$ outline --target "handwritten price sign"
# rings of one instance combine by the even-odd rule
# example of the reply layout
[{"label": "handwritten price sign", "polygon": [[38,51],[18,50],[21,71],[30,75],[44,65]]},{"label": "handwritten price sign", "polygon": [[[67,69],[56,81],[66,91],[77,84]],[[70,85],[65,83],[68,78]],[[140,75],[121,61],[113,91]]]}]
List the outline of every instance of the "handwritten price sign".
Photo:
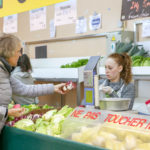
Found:
[{"label": "handwritten price sign", "polygon": [[150,16],[150,0],[137,0],[139,1],[135,0],[122,0],[122,7],[121,18],[122,22],[124,20],[129,20],[137,18],[148,17]]}]

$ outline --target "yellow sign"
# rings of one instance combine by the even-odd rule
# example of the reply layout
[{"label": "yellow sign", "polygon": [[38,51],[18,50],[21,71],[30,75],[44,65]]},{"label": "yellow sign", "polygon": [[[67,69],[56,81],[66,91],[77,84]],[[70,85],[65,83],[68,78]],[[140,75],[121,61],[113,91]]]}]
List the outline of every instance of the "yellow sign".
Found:
[{"label": "yellow sign", "polygon": [[115,36],[113,36],[111,40],[114,41],[116,40]]},{"label": "yellow sign", "polygon": [[0,17],[2,17],[15,14],[23,12],[34,9],[50,5],[66,1],[68,0],[0,0]]}]

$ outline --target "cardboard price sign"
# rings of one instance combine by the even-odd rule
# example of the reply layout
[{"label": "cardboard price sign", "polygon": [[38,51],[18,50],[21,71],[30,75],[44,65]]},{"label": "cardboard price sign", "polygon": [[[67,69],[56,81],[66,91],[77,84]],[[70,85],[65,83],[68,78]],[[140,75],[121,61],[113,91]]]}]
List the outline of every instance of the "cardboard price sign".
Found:
[{"label": "cardboard price sign", "polygon": [[11,15],[27,11],[38,8],[54,4],[66,1],[68,0],[0,0],[0,17],[8,16]]},{"label": "cardboard price sign", "polygon": [[82,120],[85,121],[93,123],[94,122],[105,123],[110,124],[108,123],[113,124],[111,123],[118,125],[122,126],[122,127],[126,126],[127,127],[133,127],[144,130],[150,130],[150,120],[148,116],[144,116],[140,115],[126,113],[120,112],[114,112],[102,110],[86,108],[78,107],[70,114],[69,119],[79,120],[78,121],[82,122]]}]

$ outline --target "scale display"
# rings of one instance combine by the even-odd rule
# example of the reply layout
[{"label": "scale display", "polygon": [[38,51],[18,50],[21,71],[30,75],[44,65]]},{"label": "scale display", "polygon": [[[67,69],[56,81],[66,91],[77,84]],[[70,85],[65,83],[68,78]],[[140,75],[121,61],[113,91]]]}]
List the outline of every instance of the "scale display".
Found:
[{"label": "scale display", "polygon": [[91,56],[87,64],[84,69],[84,93],[85,105],[89,105],[94,106],[95,104],[95,96],[94,81],[94,75],[98,74],[99,72],[99,64],[100,56]]},{"label": "scale display", "polygon": [[91,91],[87,90],[86,93],[86,103],[92,103],[93,101],[93,91]]}]

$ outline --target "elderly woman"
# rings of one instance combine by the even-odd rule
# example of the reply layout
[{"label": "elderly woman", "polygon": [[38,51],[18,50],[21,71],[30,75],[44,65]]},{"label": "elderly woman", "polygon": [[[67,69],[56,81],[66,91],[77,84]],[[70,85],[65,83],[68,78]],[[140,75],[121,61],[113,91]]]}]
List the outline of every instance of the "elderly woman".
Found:
[{"label": "elderly woman", "polygon": [[10,77],[10,75],[12,68],[12,67],[16,67],[19,56],[21,56],[21,48],[22,48],[20,39],[17,37],[13,35],[9,34],[2,34],[0,37],[0,132],[4,125],[8,115],[17,117],[21,116],[24,110],[22,108],[14,109],[13,108],[8,110],[8,105],[10,102],[12,94],[13,93],[24,96],[33,97],[49,94],[56,92],[61,94],[65,94],[62,90],[62,89],[65,84],[65,83],[60,84],[56,85],[50,84],[27,85],[12,77]]},{"label": "elderly woman", "polygon": [[[19,57],[17,65],[13,71],[12,70],[11,77],[13,77],[19,80],[23,83],[27,85],[34,85],[34,80],[31,74],[32,72],[32,68],[30,60],[31,59],[27,56],[29,55],[24,54],[23,55]],[[14,93],[13,92],[12,98],[15,103],[20,104],[26,105],[31,104],[38,104],[39,102],[39,101],[38,97],[30,97],[18,95]]]}]

